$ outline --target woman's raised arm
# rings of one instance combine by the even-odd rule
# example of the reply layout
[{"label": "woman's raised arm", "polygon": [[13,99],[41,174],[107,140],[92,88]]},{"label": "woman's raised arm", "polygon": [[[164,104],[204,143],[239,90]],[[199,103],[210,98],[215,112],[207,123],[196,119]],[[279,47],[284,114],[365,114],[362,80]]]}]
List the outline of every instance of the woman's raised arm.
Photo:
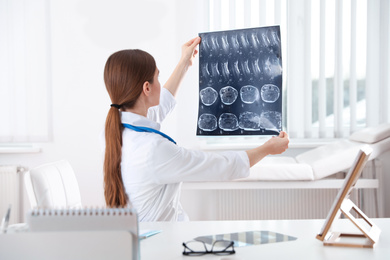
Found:
[{"label": "woman's raised arm", "polygon": [[200,37],[197,37],[192,39],[186,43],[182,46],[182,54],[180,59],[179,62],[171,75],[168,80],[165,84],[164,87],[170,91],[173,96],[175,96],[182,80],[184,77],[188,69],[192,64],[194,59],[198,52],[196,48],[200,42]]}]

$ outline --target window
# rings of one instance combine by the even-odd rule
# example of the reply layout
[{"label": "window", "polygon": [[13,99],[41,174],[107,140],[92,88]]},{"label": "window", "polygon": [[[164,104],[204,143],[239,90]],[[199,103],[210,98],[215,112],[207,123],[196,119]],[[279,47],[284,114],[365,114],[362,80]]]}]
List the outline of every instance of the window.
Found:
[{"label": "window", "polygon": [[49,141],[51,137],[51,106],[50,83],[51,79],[50,72],[49,5],[47,0],[30,1],[26,0],[1,0],[0,5],[0,117],[0,143],[36,142]]},{"label": "window", "polygon": [[384,0],[347,0],[343,1],[311,0],[299,0],[295,1],[279,0],[268,1],[264,0],[209,0],[209,30],[214,31],[273,25],[279,24],[281,28],[283,67],[284,110],[283,115],[284,126],[291,138],[339,138],[349,136],[351,132],[367,126],[371,126],[390,121],[389,92],[389,77],[386,71],[390,70],[389,61],[390,57],[389,50],[389,16],[390,4]]}]

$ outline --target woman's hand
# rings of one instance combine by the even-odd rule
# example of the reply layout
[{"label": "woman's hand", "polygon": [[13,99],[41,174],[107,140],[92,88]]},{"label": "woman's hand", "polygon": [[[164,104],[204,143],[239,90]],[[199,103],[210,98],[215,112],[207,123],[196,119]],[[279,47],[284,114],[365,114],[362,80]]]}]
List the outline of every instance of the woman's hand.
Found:
[{"label": "woman's hand", "polygon": [[198,51],[196,48],[200,42],[200,37],[196,37],[186,42],[182,47],[182,52],[181,61],[184,62],[186,67],[192,66],[194,58],[195,58],[198,52]]},{"label": "woman's hand", "polygon": [[178,64],[168,80],[164,86],[164,87],[170,91],[173,96],[176,96],[177,91],[183,78],[187,71],[189,66],[191,66],[195,57],[198,52],[196,48],[200,42],[200,37],[196,37],[185,43],[182,47],[182,55]]},{"label": "woman's hand", "polygon": [[281,131],[277,137],[275,136],[274,136],[265,143],[264,146],[267,146],[268,153],[272,155],[279,154],[283,153],[288,148],[289,140],[287,133],[283,131]]},{"label": "woman's hand", "polygon": [[277,137],[274,136],[262,145],[256,148],[249,150],[246,151],[247,154],[249,159],[250,164],[250,168],[251,167],[268,155],[280,154],[282,153],[288,148],[289,140],[287,133],[283,131],[281,131]]}]

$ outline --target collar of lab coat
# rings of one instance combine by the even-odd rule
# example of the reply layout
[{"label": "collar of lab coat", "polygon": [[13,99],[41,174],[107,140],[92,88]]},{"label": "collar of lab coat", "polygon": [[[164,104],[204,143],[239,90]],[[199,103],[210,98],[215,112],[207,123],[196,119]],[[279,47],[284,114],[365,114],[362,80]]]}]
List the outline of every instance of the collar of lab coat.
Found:
[{"label": "collar of lab coat", "polygon": [[161,127],[160,124],[143,116],[130,112],[121,112],[121,122],[123,123],[130,124],[135,126],[139,126],[152,128],[159,131]]}]

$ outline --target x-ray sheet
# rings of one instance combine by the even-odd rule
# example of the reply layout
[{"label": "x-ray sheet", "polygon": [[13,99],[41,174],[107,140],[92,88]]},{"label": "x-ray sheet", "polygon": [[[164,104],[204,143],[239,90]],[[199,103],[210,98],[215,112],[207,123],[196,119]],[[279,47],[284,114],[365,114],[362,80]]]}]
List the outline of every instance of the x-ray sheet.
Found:
[{"label": "x-ray sheet", "polygon": [[281,131],[282,125],[282,62],[280,32],[279,26],[265,27],[205,33],[200,33],[201,40],[199,48],[199,108],[197,128],[197,135],[205,136],[226,135],[276,135]]},{"label": "x-ray sheet", "polygon": [[213,244],[217,240],[224,240],[233,241],[235,247],[239,247],[246,246],[263,244],[280,242],[291,241],[298,239],[295,237],[279,233],[268,231],[246,231],[248,232],[243,232],[223,234],[214,235],[197,237],[193,240],[202,241],[207,244]]}]

